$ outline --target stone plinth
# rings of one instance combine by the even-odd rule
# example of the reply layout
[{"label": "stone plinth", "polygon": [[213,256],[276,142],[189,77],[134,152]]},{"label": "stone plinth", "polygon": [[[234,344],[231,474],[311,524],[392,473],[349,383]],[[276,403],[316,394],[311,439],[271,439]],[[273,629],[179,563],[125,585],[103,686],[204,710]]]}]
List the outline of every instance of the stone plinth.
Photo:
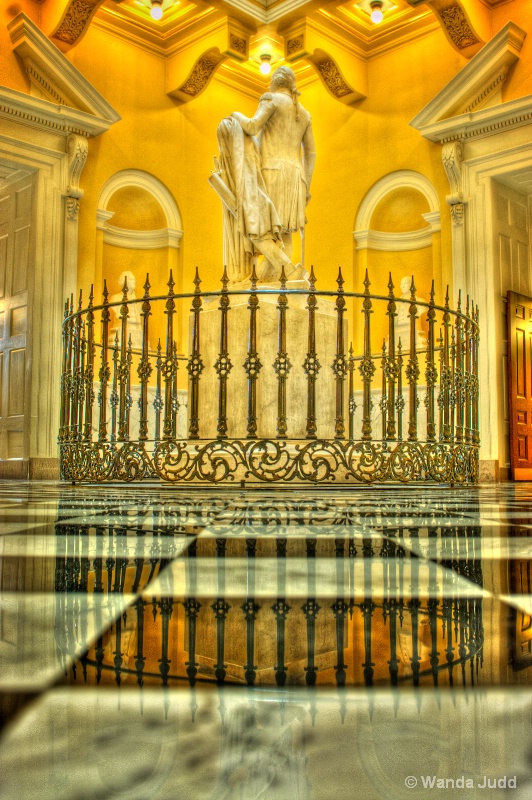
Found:
[{"label": "stone plinth", "polygon": [[[256,384],[256,402],[257,432],[253,438],[277,438],[278,380],[273,366],[278,353],[278,294],[267,295],[258,295],[259,307],[256,316],[257,326],[256,349],[262,365]],[[286,314],[286,350],[292,366],[286,379],[286,406],[287,430],[285,438],[306,438],[308,382],[303,366],[308,350],[308,311],[306,307],[306,296],[289,296]],[[247,297],[232,297],[228,320],[228,351],[233,367],[227,379],[227,428],[226,439],[246,439],[248,416],[248,378],[243,366],[248,354],[250,316]],[[333,438],[336,412],[336,388],[332,365],[336,352],[337,320],[334,301],[318,298],[315,316],[315,336],[317,356],[321,365],[315,386],[316,400],[317,438]],[[199,402],[199,434],[202,439],[217,439],[219,382],[215,367],[220,347],[220,328],[221,314],[217,301],[205,307],[201,314],[201,354],[204,366],[200,381]],[[347,421],[347,379],[344,383],[344,414]],[[344,343],[347,351],[347,323],[344,323]]]}]

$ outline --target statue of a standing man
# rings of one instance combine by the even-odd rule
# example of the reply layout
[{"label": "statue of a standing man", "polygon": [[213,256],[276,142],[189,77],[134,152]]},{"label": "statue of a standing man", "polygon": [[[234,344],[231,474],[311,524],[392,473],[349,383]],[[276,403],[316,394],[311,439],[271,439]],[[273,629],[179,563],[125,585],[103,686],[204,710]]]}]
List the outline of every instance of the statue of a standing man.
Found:
[{"label": "statue of a standing man", "polygon": [[272,75],[270,91],[262,96],[256,114],[251,119],[238,112],[221,122],[218,131],[220,154],[217,170],[209,180],[222,199],[224,206],[225,258],[230,280],[236,282],[249,278],[253,260],[260,253],[265,257],[257,268],[258,278],[264,282],[278,281],[283,264],[286,276],[295,279],[307,275],[302,267],[292,263],[292,233],[305,228],[305,208],[310,198],[310,186],[315,160],[315,151],[310,113],[299,104],[295,75],[289,67],[279,67]]}]

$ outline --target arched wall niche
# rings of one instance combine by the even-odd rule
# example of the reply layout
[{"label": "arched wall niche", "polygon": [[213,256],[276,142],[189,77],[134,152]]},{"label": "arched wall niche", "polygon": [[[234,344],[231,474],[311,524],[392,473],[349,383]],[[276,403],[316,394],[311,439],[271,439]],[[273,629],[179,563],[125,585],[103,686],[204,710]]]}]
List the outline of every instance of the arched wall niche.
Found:
[{"label": "arched wall niche", "polygon": [[[117,301],[123,272],[133,273],[136,283],[134,294],[137,298],[142,297],[147,273],[151,286],[150,292],[152,296],[164,294],[167,290],[169,271],[172,270],[176,293],[183,291],[183,282],[180,247],[182,235],[182,224],[180,212],[176,202],[167,187],[153,175],[142,170],[128,169],[116,173],[107,180],[100,192],[97,213],[97,245],[95,279],[96,296],[105,279],[111,300]],[[150,322],[150,348],[154,348],[159,337],[164,344],[165,319],[158,304],[152,311]],[[178,340],[178,346],[186,332],[183,319],[183,329]]]},{"label": "arched wall niche", "polygon": [[[402,279],[408,276],[414,276],[417,298],[428,301],[433,279],[438,302],[443,300],[441,282],[440,207],[438,195],[430,180],[422,174],[412,170],[398,170],[382,177],[367,192],[360,205],[356,218],[355,227],[354,282],[360,292],[367,268],[373,294],[387,295],[389,290],[388,283],[391,272],[395,296],[399,298],[402,294],[400,287]],[[386,334],[384,328],[374,330],[375,341],[382,341]],[[420,329],[426,328],[425,314],[420,307]]]}]

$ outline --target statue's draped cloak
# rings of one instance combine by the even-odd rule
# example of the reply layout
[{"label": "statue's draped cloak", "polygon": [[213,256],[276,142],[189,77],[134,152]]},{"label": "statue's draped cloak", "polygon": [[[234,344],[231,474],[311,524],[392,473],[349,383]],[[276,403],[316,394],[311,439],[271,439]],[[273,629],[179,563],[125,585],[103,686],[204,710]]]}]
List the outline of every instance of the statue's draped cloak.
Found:
[{"label": "statue's draped cloak", "polygon": [[246,135],[238,121],[233,118],[226,118],[219,124],[218,131],[220,177],[234,199],[234,207],[230,210],[225,199],[223,209],[226,249],[225,258],[229,281],[239,281],[247,277],[251,271],[251,259],[256,253],[253,246],[253,240],[272,239],[280,239],[282,226],[276,210],[267,193],[261,171],[260,154],[255,137]]}]

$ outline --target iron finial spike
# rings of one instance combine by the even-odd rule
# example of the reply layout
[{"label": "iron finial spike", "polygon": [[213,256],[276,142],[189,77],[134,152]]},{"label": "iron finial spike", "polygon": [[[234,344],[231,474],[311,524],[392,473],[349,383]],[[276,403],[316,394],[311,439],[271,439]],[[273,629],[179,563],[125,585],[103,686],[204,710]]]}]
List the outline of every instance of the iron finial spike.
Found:
[{"label": "iron finial spike", "polygon": [[416,288],[414,280],[414,276],[412,274],[411,279],[410,292],[411,296],[411,300],[415,300],[416,294]]},{"label": "iron finial spike", "polygon": [[224,268],[223,273],[221,281],[222,285],[222,291],[227,291],[227,286],[229,281],[227,273],[227,269],[225,265]]},{"label": "iron finial spike", "polygon": [[433,278],[432,280],[430,294],[430,303],[433,304],[434,304],[435,291],[435,283]]},{"label": "iron finial spike", "polygon": [[398,346],[397,351],[398,349],[398,356],[401,356],[402,352],[402,346],[401,337],[399,337],[398,342]]},{"label": "iron finial spike", "polygon": [[149,273],[146,274],[146,279],[143,287],[145,291],[144,297],[147,298],[149,297],[149,290],[151,286],[149,279]]},{"label": "iron finial spike", "polygon": [[106,279],[104,279],[103,290],[103,299],[104,305],[106,305],[108,301],[109,292],[108,291]]},{"label": "iron finial spike", "polygon": [[70,298],[70,314],[74,313],[73,312],[73,293],[71,293]]},{"label": "iron finial spike", "polygon": [[127,279],[127,274],[124,278],[123,287],[122,286],[123,295],[123,299],[126,300],[127,299],[128,291],[129,291]]},{"label": "iron finial spike", "polygon": [[281,267],[280,282],[280,288],[285,290],[286,286],[286,277],[284,265],[283,263]]},{"label": "iron finial spike", "polygon": [[314,272],[314,268],[312,264],[311,266],[309,279],[309,283],[311,291],[315,289],[315,285],[317,280]]},{"label": "iron finial spike", "polygon": [[338,287],[339,291],[340,291],[344,290],[342,288],[345,281],[344,280],[342,274],[341,265],[339,268],[337,280]]},{"label": "iron finial spike", "polygon": [[350,358],[354,357],[353,356],[354,351],[352,341],[350,344],[349,350]]},{"label": "iron finial spike", "polygon": [[92,283],[91,282],[89,297],[89,307],[92,307],[94,298],[94,287]]},{"label": "iron finial spike", "polygon": [[470,303],[469,294],[467,294],[466,297],[466,316],[469,316],[469,311]]},{"label": "iron finial spike", "polygon": [[457,310],[460,314],[461,310],[461,290],[460,288],[458,292],[457,306]]},{"label": "iron finial spike", "polygon": [[197,266],[196,265],[195,272],[195,276],[193,282],[195,286],[195,293],[198,294],[200,293],[200,288],[201,280],[199,274],[199,270]]},{"label": "iron finial spike", "polygon": [[391,271],[389,273],[389,280],[387,285],[389,290],[389,297],[392,298],[394,297],[393,290],[395,287],[393,283]]},{"label": "iron finial spike", "polygon": [[79,296],[78,310],[82,310],[82,289],[80,289]]},{"label": "iron finial spike", "polygon": [[167,284],[169,288],[169,292],[168,293],[169,295],[173,295],[173,288],[175,284],[175,282],[173,279],[173,273],[172,269],[170,269],[169,276],[169,280]]},{"label": "iron finial spike", "polygon": [[365,273],[365,277],[363,283],[363,284],[365,288],[365,294],[369,294],[369,287],[371,284],[369,280],[368,268],[366,268]]},{"label": "iron finial spike", "polygon": [[448,283],[446,288],[445,303],[445,308],[448,309],[449,307],[449,286]]},{"label": "iron finial spike", "polygon": [[251,287],[252,291],[256,291],[257,285],[258,277],[256,273],[255,262],[253,261],[251,277],[250,279],[251,281]]}]

